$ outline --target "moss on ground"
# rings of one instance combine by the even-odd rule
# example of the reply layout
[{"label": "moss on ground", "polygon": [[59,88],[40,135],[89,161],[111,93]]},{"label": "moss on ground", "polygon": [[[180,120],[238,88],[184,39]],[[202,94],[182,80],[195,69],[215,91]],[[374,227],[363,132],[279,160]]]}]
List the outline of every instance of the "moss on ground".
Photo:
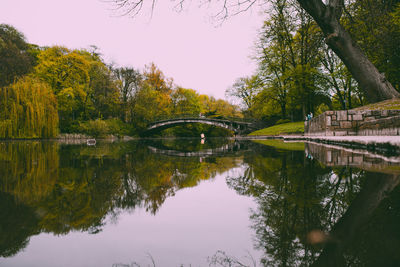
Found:
[{"label": "moss on ground", "polygon": [[256,131],[249,134],[251,136],[274,136],[288,134],[303,134],[304,132],[304,123],[305,122],[302,121],[298,122],[294,122],[276,125]]}]

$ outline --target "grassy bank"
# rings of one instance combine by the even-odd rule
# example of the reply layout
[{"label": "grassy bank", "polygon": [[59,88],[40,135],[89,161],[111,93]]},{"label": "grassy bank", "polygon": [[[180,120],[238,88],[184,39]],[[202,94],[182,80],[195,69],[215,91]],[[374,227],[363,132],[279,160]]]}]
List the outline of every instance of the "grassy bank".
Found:
[{"label": "grassy bank", "polygon": [[298,122],[294,122],[276,125],[256,131],[249,134],[249,135],[254,136],[273,136],[289,134],[303,134],[304,132],[304,123],[305,122],[302,121]]},{"label": "grassy bank", "polygon": [[354,110],[396,110],[400,109],[400,100],[399,98],[396,98],[392,99],[375,103],[363,106],[353,109]]}]

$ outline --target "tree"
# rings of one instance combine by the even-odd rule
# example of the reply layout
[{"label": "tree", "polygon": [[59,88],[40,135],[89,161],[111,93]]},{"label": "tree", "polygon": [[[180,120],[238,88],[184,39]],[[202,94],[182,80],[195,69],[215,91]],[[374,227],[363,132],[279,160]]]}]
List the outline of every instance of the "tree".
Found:
[{"label": "tree", "polygon": [[351,109],[358,104],[362,104],[364,99],[363,95],[359,92],[357,84],[347,69],[336,55],[326,46],[322,50],[320,57],[320,61],[322,66],[323,73],[322,78],[326,81],[327,85],[331,88],[330,93],[332,95],[333,101],[338,103],[340,106],[336,108],[344,110]]},{"label": "tree", "polygon": [[35,76],[49,84],[57,97],[61,132],[70,132],[74,130],[74,126],[78,125],[77,121],[84,117],[85,113],[85,108],[89,105],[87,104],[90,79],[89,71],[91,66],[91,63],[87,56],[76,50],[72,51],[64,47],[55,46],[47,49],[41,52],[38,57],[38,64],[35,68]]},{"label": "tree", "polygon": [[216,114],[225,117],[233,117],[231,118],[238,117],[243,117],[242,113],[240,111],[239,107],[235,105],[233,105],[226,101],[222,99],[218,99],[213,103],[212,107],[213,107],[212,111]]},{"label": "tree", "polygon": [[199,98],[201,106],[201,113],[205,115],[206,115],[211,112],[212,112],[213,108],[213,104],[215,101],[215,99],[212,95],[211,97],[203,94],[199,96]]},{"label": "tree", "polygon": [[356,40],[358,44],[375,66],[379,69],[398,91],[400,90],[400,49],[398,44],[400,43],[400,12],[400,0],[353,0],[344,13],[343,23],[349,31],[352,37]]},{"label": "tree", "polygon": [[104,63],[100,57],[95,51],[91,53],[85,50],[70,50],[64,47],[55,46],[44,50],[38,55],[38,65],[36,66],[34,75],[50,85],[57,98],[60,121],[60,128],[62,132],[75,132],[79,126],[79,122],[90,119],[107,118],[119,116],[120,102],[120,96],[117,84],[111,71]]},{"label": "tree", "polygon": [[0,111],[0,138],[53,138],[57,136],[58,132],[58,124],[57,103],[56,98],[50,87],[45,83],[31,77],[27,76],[6,87],[0,88],[0,106],[2,107]]},{"label": "tree", "polygon": [[171,114],[172,110],[172,101],[170,95],[161,92],[153,89],[145,85],[136,95],[134,104],[132,108],[133,112],[133,122],[136,128],[139,132],[145,129],[148,123],[153,121],[158,118],[167,117]]},{"label": "tree", "polygon": [[[315,109],[324,98],[324,91],[319,80],[319,63],[317,55],[320,53],[321,45],[321,35],[315,23],[297,4],[292,4],[287,0],[271,0],[270,19],[265,22],[261,32],[257,46],[257,59],[259,67],[257,75],[263,84],[263,94],[257,100],[278,108],[281,118],[286,119],[289,115],[292,120],[301,120],[304,116],[310,112],[314,113]],[[260,113],[254,109],[264,109],[261,102],[256,104],[253,109],[254,114]]]},{"label": "tree", "polygon": [[297,0],[302,7],[311,15],[324,33],[325,40],[328,45],[344,63],[357,82],[369,101],[375,102],[396,97],[400,97],[400,95],[386,78],[383,74],[381,74],[354,41],[350,35],[341,24],[340,22],[345,6],[344,0],[329,0],[326,4],[321,0]]},{"label": "tree", "polygon": [[[328,45],[344,63],[357,82],[369,101],[375,102],[396,97],[400,97],[400,95],[386,78],[378,70],[357,45],[343,26],[340,21],[346,5],[344,0],[296,0],[307,13],[312,16],[324,34],[325,40]],[[216,1],[222,5],[221,11],[216,16],[225,20],[232,9],[235,15],[248,9],[259,0],[250,0],[240,2],[226,0],[222,2]],[[150,2],[153,9],[157,1],[133,0],[115,0],[111,1],[120,8],[131,14],[137,14],[143,6],[144,3]],[[183,6],[184,0],[178,1],[178,5]]]},{"label": "tree", "polygon": [[179,87],[173,91],[172,96],[172,102],[174,106],[173,111],[173,113],[177,115],[182,114],[189,114],[198,116],[200,114],[201,108],[199,96],[195,90]]},{"label": "tree", "polygon": [[86,100],[85,109],[87,110],[89,105],[93,104],[93,109],[91,114],[90,119],[119,117],[120,113],[120,92],[117,86],[117,81],[115,81],[111,71],[99,58],[95,60],[91,61],[89,72],[90,81],[89,84],[89,96],[90,100]]},{"label": "tree", "polygon": [[173,81],[171,78],[167,78],[164,74],[154,63],[150,63],[150,64],[145,66],[145,70],[143,74],[144,79],[144,83],[151,89],[164,93],[170,94],[173,86]]},{"label": "tree", "polygon": [[260,90],[261,89],[263,84],[259,77],[256,75],[254,75],[250,77],[244,77],[237,79],[233,85],[228,89],[226,91],[226,95],[231,96],[237,98],[241,101],[244,106],[245,109],[251,109],[252,106],[254,102],[254,98]]},{"label": "tree", "polygon": [[26,43],[24,35],[13,27],[9,25],[5,24],[0,24],[0,87],[2,87],[12,83],[18,78],[28,73],[32,70],[35,60],[34,54],[33,53],[34,47],[27,43]]},{"label": "tree", "polygon": [[113,72],[117,80],[122,104],[122,111],[121,118],[124,122],[128,122],[132,119],[130,115],[132,114],[130,102],[132,102],[135,95],[140,89],[143,78],[142,74],[137,70],[134,69],[134,68],[123,67],[119,68],[113,69]]}]

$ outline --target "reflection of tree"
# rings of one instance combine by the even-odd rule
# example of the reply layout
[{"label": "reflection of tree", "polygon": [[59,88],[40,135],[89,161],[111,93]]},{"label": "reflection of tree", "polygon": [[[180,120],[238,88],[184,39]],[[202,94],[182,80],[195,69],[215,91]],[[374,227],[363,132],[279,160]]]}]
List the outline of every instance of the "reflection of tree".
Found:
[{"label": "reflection of tree", "polygon": [[267,266],[293,266],[312,263],[316,258],[318,250],[305,243],[307,233],[314,229],[322,229],[327,226],[326,216],[331,210],[326,210],[325,202],[327,195],[332,194],[328,179],[335,176],[330,169],[322,166],[315,161],[304,158],[304,153],[300,151],[286,151],[271,149],[258,149],[257,153],[249,155],[244,159],[248,166],[243,177],[231,178],[227,182],[240,193],[254,196],[259,206],[253,213],[251,217],[256,234],[256,246],[264,250],[266,254],[262,262]]},{"label": "reflection of tree", "polygon": [[[89,166],[85,169],[71,168],[61,168],[57,182],[50,196],[36,205],[41,210],[42,218],[40,224],[41,228],[45,231],[60,234],[67,233],[72,230],[94,231],[95,233],[102,226],[102,222],[112,206],[112,199],[115,194],[118,194],[119,186],[119,173],[114,166],[106,164],[102,166],[100,164]],[[102,169],[95,168],[100,165]]]},{"label": "reflection of tree", "polygon": [[312,261],[315,257],[316,252],[311,246],[303,245],[308,232],[313,229],[322,227],[322,223],[318,215],[323,212],[323,207],[319,204],[322,200],[321,190],[324,186],[321,178],[330,171],[313,161],[305,160],[302,152],[293,152],[289,153],[266,150],[246,160],[252,169],[252,184],[249,188],[259,205],[259,209],[252,214],[253,226],[256,232],[257,247],[262,248],[267,254],[263,261],[264,265],[293,266]]},{"label": "reflection of tree", "polygon": [[[305,158],[303,152],[278,150],[266,147],[255,149],[256,153],[248,154],[244,159],[247,165],[243,176],[228,178],[228,184],[241,194],[253,196],[258,204],[258,208],[251,215],[256,236],[256,247],[264,250],[265,255],[262,261],[265,266],[306,266],[314,264],[318,266],[360,266],[394,266],[395,262],[399,263],[400,233],[398,227],[400,220],[400,202],[396,202],[399,198],[399,187],[387,198],[385,192],[390,192],[398,184],[398,178],[383,174],[376,174],[344,167],[331,169],[324,167],[315,160]],[[310,245],[310,232],[320,232],[314,230],[320,230],[331,233],[325,237],[321,231],[321,240],[328,243],[323,247]]]},{"label": "reflection of tree", "polygon": [[16,203],[12,196],[4,193],[0,193],[0,257],[9,257],[14,255],[24,248],[25,248],[29,241],[29,237],[35,233],[36,235],[38,219],[34,211],[34,209],[25,205]]},{"label": "reflection of tree", "polygon": [[[387,242],[387,240],[382,240],[382,237],[376,236],[376,240],[365,240],[363,236],[365,233],[359,231],[360,227],[372,226],[374,219],[370,220],[373,214],[382,211],[379,207],[381,203],[387,196],[400,182],[400,177],[396,175],[371,173],[366,173],[365,177],[365,181],[360,191],[350,205],[347,210],[334,226],[330,232],[330,239],[318,259],[313,266],[343,266],[347,265],[348,258],[359,265],[364,265],[356,255],[359,254],[366,256],[367,262],[371,262],[371,258],[364,254],[360,247],[354,251],[354,243],[362,242],[364,250],[370,247],[365,241],[373,241],[371,242],[382,241]],[[382,259],[389,263],[394,257],[386,257],[382,258],[382,254],[391,255],[386,251],[382,251],[382,248],[376,248],[381,254],[376,259],[372,258],[372,262],[378,262]],[[354,255],[345,251],[349,248],[352,248]],[[399,248],[399,240],[395,240],[394,244]],[[396,252],[395,256],[398,261],[399,257]],[[400,233],[397,229],[393,233]],[[392,244],[387,248],[394,248]],[[356,240],[357,234],[360,239]],[[372,233],[376,230],[370,229]]]},{"label": "reflection of tree", "polygon": [[44,142],[5,142],[0,144],[0,187],[1,191],[9,193],[17,197],[21,201],[27,204],[31,204],[41,200],[48,196],[55,184],[55,181],[59,170],[58,147],[53,144]]},{"label": "reflection of tree", "polygon": [[205,180],[238,165],[241,159],[231,158],[211,158],[201,162],[198,158],[174,158],[152,154],[144,144],[139,142],[108,144],[99,144],[95,147],[88,147],[84,145],[61,145],[51,142],[8,142],[0,144],[0,201],[2,213],[0,219],[0,256],[11,256],[27,245],[30,236],[42,232],[58,234],[66,234],[72,231],[87,231],[91,233],[100,232],[107,216],[117,216],[122,209],[144,208],[152,213],[156,213],[167,198],[174,195],[180,189],[196,186],[200,181]]},{"label": "reflection of tree", "polygon": [[[365,224],[360,225],[360,226],[347,250],[348,250],[345,257],[350,262],[358,262],[363,263],[364,266],[398,266],[400,259],[400,227],[400,189],[398,186],[390,193],[389,197],[383,200],[380,205],[372,215],[370,220]],[[378,177],[372,178],[376,182],[383,177]]]},{"label": "reflection of tree", "polygon": [[124,188],[125,192],[117,202],[119,206],[123,208],[140,206],[154,214],[169,196],[173,196],[177,190],[184,188],[197,186],[200,181],[212,178],[218,174],[228,170],[238,165],[238,160],[234,158],[215,158],[200,162],[198,158],[178,158],[149,153],[147,147],[137,146],[132,154],[127,154],[124,158],[124,164],[126,171],[123,177]]}]

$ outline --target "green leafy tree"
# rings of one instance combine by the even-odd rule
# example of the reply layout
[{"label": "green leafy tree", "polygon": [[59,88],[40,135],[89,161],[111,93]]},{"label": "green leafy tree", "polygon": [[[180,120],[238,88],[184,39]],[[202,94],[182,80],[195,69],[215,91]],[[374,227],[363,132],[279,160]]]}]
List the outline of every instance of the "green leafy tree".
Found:
[{"label": "green leafy tree", "polygon": [[[258,75],[264,84],[263,93],[257,100],[262,102],[255,105],[255,108],[260,108],[268,112],[279,110],[279,114],[282,119],[286,119],[290,115],[291,120],[301,120],[304,116],[310,112],[314,113],[315,109],[324,99],[324,92],[320,84],[318,67],[319,63],[317,59],[321,46],[321,35],[311,17],[304,12],[298,5],[286,0],[275,0],[271,2],[271,18],[265,22],[257,45],[258,49],[257,55],[257,59],[259,63],[259,71]],[[273,106],[268,108],[262,107],[263,102],[264,104]],[[256,115],[262,112],[253,110]]]},{"label": "green leafy tree", "polygon": [[41,52],[38,57],[38,64],[35,68],[35,75],[43,81],[48,83],[53,90],[58,100],[59,108],[60,128],[61,132],[71,132],[78,125],[78,121],[83,119],[85,114],[85,109],[87,105],[90,77],[89,73],[90,69],[90,61],[83,54],[78,51],[72,51],[63,47],[56,46],[47,49]]},{"label": "green leafy tree", "polygon": [[99,58],[95,58],[95,60],[91,61],[89,72],[90,81],[89,84],[89,94],[88,98],[85,102],[85,110],[88,110],[88,106],[92,105],[93,107],[90,117],[91,119],[102,118],[106,118],[119,117],[121,113],[121,103],[120,92],[118,89],[118,83],[114,79],[111,71]]},{"label": "green leafy tree", "polygon": [[131,122],[132,118],[132,104],[134,100],[136,93],[140,90],[142,81],[143,80],[143,76],[139,71],[132,68],[123,67],[121,68],[112,69],[117,80],[117,84],[120,94],[122,106],[122,110],[121,119],[125,122]]},{"label": "green leafy tree", "polygon": [[22,76],[32,71],[33,66],[35,62],[35,58],[34,53],[35,47],[27,43],[23,34],[13,27],[9,25],[5,24],[0,24],[0,87],[10,84],[16,81],[17,78]]},{"label": "green leafy tree", "polygon": [[44,50],[38,55],[38,64],[35,68],[35,75],[43,81],[48,83],[53,90],[57,98],[59,106],[58,111],[60,119],[60,128],[62,132],[74,132],[79,131],[79,122],[92,119],[119,117],[121,105],[120,100],[120,93],[118,89],[118,85],[111,71],[104,63],[99,55],[95,52],[91,53],[84,50],[70,50],[64,47],[55,46]]},{"label": "green leafy tree", "polygon": [[222,99],[217,99],[216,101],[212,103],[212,112],[223,117],[229,117],[233,118],[235,117],[239,118],[244,116],[243,115],[241,112],[239,107],[228,102]]},{"label": "green leafy tree", "polygon": [[400,25],[395,21],[400,19],[395,9],[399,9],[400,3],[398,0],[387,1],[385,0],[354,0],[348,7],[343,19],[343,24],[348,28],[351,35],[357,43],[363,50],[371,61],[379,70],[386,79],[391,82],[398,92],[400,89],[400,53],[398,44],[400,41]]},{"label": "green leafy tree", "polygon": [[162,91],[155,90],[150,87],[146,85],[135,95],[135,102],[133,108],[133,122],[136,128],[139,132],[145,129],[148,123],[152,122],[157,119],[169,117],[172,111],[172,103],[171,96],[162,92]]},{"label": "green leafy tree", "polygon": [[231,87],[226,90],[226,95],[236,98],[240,100],[245,110],[251,110],[254,103],[254,99],[261,89],[262,89],[263,83],[257,75],[254,75],[250,77],[244,77],[237,79],[235,83]]},{"label": "green leafy tree", "polygon": [[201,108],[199,96],[195,90],[178,87],[173,92],[171,98],[172,96],[172,102],[174,106],[173,113],[177,115],[184,114],[191,114],[197,116],[200,114]]}]

